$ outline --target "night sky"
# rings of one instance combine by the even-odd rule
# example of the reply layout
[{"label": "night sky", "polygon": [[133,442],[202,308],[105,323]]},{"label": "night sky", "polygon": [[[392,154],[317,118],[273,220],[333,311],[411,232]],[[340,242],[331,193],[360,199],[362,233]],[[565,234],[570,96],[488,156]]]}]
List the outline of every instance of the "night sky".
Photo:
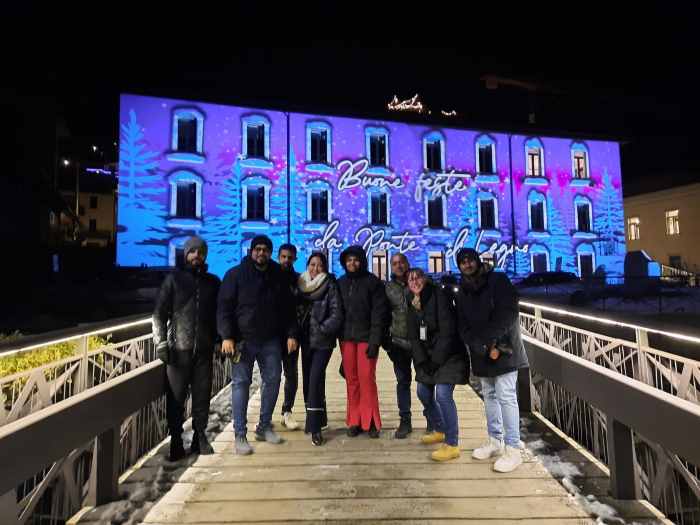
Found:
[{"label": "night sky", "polygon": [[[427,23],[420,33],[397,23],[354,40],[303,40],[286,38],[284,31],[269,29],[274,38],[261,38],[261,31],[244,30],[240,20],[255,14],[248,12],[226,18],[231,22],[227,30],[213,29],[204,36],[183,26],[173,32],[164,21],[156,26],[84,25],[52,33],[60,37],[29,56],[10,57],[11,67],[16,68],[17,92],[55,97],[59,129],[67,129],[71,136],[108,148],[117,137],[118,95],[123,92],[215,102],[346,115],[390,117],[384,108],[394,94],[406,99],[417,93],[433,111],[456,109],[460,116],[446,125],[612,138],[623,142],[623,181],[626,194],[700,180],[697,86],[700,47],[690,13],[677,12],[669,15],[658,6],[650,11],[631,13],[565,11],[564,19],[508,40],[509,24],[485,25],[494,31],[474,33],[478,20],[466,20],[454,30]],[[525,89],[501,85],[495,90],[486,89],[482,76],[494,75],[538,86],[534,97]],[[295,35],[323,33],[307,30],[314,22],[288,24]],[[332,28],[339,13],[326,6],[329,16],[325,26]],[[359,35],[360,30],[337,30],[337,34]],[[531,107],[536,113],[536,124],[527,123]],[[182,39],[173,44],[167,38],[174,33]],[[392,32],[415,37],[394,39]],[[441,44],[440,48],[425,47],[426,43]]]}]

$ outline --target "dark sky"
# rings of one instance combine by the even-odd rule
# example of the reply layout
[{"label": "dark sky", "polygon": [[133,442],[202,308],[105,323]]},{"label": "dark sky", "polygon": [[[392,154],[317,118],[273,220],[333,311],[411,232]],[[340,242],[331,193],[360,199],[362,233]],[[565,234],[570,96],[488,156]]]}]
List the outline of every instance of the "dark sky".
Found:
[{"label": "dark sky", "polygon": [[[420,32],[396,22],[362,35],[359,27],[335,33],[362,37],[348,40],[288,38],[276,29],[251,30],[239,21],[254,14],[239,12],[239,17],[228,16],[228,28],[201,35],[182,23],[174,29],[166,22],[159,23],[160,31],[117,23],[114,27],[79,25],[80,31],[65,30],[31,57],[14,57],[19,91],[55,96],[58,112],[73,136],[112,141],[117,135],[118,93],[125,92],[343,114],[385,114],[385,105],[394,94],[406,99],[417,92],[433,110],[454,109],[460,113],[459,125],[501,129],[530,129],[527,119],[533,103],[537,117],[536,128],[561,134],[602,135],[623,140],[623,175],[626,194],[700,179],[700,160],[697,95],[700,48],[691,13],[675,12],[669,15],[661,4],[650,10],[633,13],[568,9],[560,20],[506,39],[510,25],[483,24],[494,31],[473,32],[478,20],[464,18],[453,30],[426,22]],[[534,99],[524,90],[507,86],[488,91],[480,78],[488,73],[539,85]],[[295,35],[321,34],[302,22],[289,25]],[[277,38],[262,38],[266,30]],[[511,23],[524,28],[518,17]],[[425,47],[426,42],[442,47]]]}]

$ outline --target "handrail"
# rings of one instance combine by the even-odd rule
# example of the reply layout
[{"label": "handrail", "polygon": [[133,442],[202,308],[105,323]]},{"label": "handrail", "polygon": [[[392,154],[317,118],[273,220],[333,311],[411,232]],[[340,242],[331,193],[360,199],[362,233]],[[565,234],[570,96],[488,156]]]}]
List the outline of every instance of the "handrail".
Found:
[{"label": "handrail", "polygon": [[[117,428],[125,418],[144,407],[147,403],[163,395],[165,391],[165,376],[162,361],[154,361],[97,386],[6,425],[0,428],[0,495],[14,488],[21,482],[91,439]],[[115,462],[119,457],[112,455],[107,462]],[[114,472],[109,475],[116,480]]]},{"label": "handrail", "polygon": [[152,318],[141,314],[127,316],[100,321],[79,326],[47,332],[42,334],[24,336],[14,340],[0,343],[0,357],[19,353],[43,347],[49,345],[106,333],[149,324]]},{"label": "handrail", "polygon": [[546,305],[521,300],[518,304],[531,308],[590,321],[596,322],[607,325],[633,329],[661,335],[675,339],[700,344],[700,337],[647,327],[633,323],[625,322],[607,318],[597,315],[591,315]]},{"label": "handrail", "polygon": [[561,386],[571,393],[590,403],[610,417],[639,432],[647,438],[700,465],[700,449],[697,445],[697,437],[700,433],[700,406],[621,374],[559,349],[526,334],[521,334],[526,345],[531,368],[536,373]]}]

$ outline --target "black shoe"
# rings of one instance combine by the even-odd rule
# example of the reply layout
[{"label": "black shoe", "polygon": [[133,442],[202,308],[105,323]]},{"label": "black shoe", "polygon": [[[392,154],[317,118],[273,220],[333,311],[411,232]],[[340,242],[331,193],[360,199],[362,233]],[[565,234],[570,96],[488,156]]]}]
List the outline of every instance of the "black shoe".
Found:
[{"label": "black shoe", "polygon": [[214,454],[214,450],[208,440],[205,433],[199,433],[195,432],[193,436],[190,452],[190,454],[194,454],[209,455]]},{"label": "black shoe", "polygon": [[362,429],[358,426],[352,426],[347,429],[347,436],[350,437],[357,437],[362,431]]},{"label": "black shoe", "polygon": [[399,426],[395,432],[394,437],[397,439],[405,439],[412,431],[412,427],[411,420],[402,418]]},{"label": "black shoe", "polygon": [[174,462],[178,461],[182,459],[187,455],[183,445],[182,437],[171,437],[170,449],[168,459],[170,462]]},{"label": "black shoe", "polygon": [[319,433],[313,433],[312,436],[312,444],[315,446],[321,446],[325,443],[325,439],[323,437],[321,432],[317,432]]},{"label": "black shoe", "polygon": [[380,436],[380,431],[375,427],[374,423],[372,423],[368,433],[369,437],[373,439],[378,439]]}]

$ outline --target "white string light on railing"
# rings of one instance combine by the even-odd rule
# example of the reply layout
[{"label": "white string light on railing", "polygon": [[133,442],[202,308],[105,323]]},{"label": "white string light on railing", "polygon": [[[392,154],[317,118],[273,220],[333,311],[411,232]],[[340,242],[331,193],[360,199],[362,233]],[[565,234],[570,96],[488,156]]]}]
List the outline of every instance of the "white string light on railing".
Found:
[{"label": "white string light on railing", "polygon": [[149,317],[100,329],[63,337],[52,340],[32,344],[4,352],[0,353],[0,357],[11,355],[52,345],[87,337],[106,333],[151,323],[153,318],[150,315]]},{"label": "white string light on railing", "polygon": [[539,304],[532,303],[525,301],[520,301],[519,305],[532,308],[596,322],[602,324],[640,330],[650,333],[654,333],[676,339],[690,342],[700,344],[700,337],[646,327],[639,325],[624,322],[597,316],[590,315]]}]

